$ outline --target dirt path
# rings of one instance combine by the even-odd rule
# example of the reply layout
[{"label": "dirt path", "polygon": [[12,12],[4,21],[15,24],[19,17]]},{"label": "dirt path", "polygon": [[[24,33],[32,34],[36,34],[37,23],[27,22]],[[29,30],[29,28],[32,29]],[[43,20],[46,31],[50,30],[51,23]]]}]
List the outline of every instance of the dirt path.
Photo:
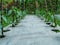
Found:
[{"label": "dirt path", "polygon": [[60,33],[55,34],[57,33],[51,31],[52,28],[45,24],[41,19],[34,15],[27,15],[24,19],[20,21],[20,23],[16,26],[18,27],[13,28],[9,28],[12,30],[10,31],[4,34],[7,36],[3,39],[0,39],[0,45],[60,45]]}]

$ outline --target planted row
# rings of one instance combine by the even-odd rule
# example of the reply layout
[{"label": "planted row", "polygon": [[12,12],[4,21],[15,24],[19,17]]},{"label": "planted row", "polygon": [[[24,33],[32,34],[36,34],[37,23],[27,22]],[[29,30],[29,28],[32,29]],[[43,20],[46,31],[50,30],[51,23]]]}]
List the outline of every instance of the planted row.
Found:
[{"label": "planted row", "polygon": [[[24,18],[25,14],[26,16],[26,11],[24,10],[22,10],[19,8],[18,7],[16,4],[17,3],[19,3],[18,5],[20,6],[20,4],[21,3],[17,1],[19,0],[15,1],[14,2],[9,9],[8,6],[9,2],[7,5],[7,2],[5,6],[4,4],[5,7],[3,9],[3,5],[2,7],[4,1],[2,0],[1,1],[0,8],[1,6],[0,13],[0,34],[1,32],[0,36],[1,38],[5,37],[4,32],[5,32],[4,27],[10,24],[12,24],[12,27],[16,27],[14,26],[17,25],[22,18]],[[6,29],[6,31],[7,31],[7,30]]]}]

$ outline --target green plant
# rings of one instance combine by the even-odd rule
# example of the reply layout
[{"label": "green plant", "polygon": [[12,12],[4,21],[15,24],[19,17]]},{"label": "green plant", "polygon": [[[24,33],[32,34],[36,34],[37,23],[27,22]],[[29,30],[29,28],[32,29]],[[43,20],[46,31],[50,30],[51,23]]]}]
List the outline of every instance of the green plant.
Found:
[{"label": "green plant", "polygon": [[12,6],[13,7],[9,10],[8,15],[11,15],[12,17],[12,27],[15,27],[15,22],[16,24],[17,20],[18,15],[17,17],[18,13],[18,9],[16,7]]}]

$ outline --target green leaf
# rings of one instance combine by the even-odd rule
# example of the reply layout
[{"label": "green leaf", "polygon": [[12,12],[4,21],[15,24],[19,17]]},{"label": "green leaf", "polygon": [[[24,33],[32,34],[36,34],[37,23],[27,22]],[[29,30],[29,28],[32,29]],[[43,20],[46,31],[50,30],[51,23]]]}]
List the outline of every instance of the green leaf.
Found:
[{"label": "green leaf", "polygon": [[1,22],[0,24],[0,30],[2,27]]},{"label": "green leaf", "polygon": [[3,22],[4,21],[7,23],[8,22],[6,17],[2,15]]},{"label": "green leaf", "polygon": [[2,27],[1,23],[0,22],[0,32]]},{"label": "green leaf", "polygon": [[26,15],[26,11],[23,11],[23,14]]},{"label": "green leaf", "polygon": [[12,10],[9,10],[8,15],[11,15],[12,14]]},{"label": "green leaf", "polygon": [[22,11],[20,11],[20,16],[22,16]]}]

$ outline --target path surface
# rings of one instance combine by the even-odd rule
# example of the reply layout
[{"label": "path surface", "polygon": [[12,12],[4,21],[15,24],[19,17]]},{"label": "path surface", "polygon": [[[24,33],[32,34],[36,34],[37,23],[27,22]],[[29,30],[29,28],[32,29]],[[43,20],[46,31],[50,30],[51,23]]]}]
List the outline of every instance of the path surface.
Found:
[{"label": "path surface", "polygon": [[10,31],[6,33],[5,32],[6,37],[2,39],[0,39],[0,45],[60,45],[60,33],[55,34],[57,33],[51,31],[52,28],[45,24],[41,19],[36,16],[32,15],[27,15],[24,19],[20,21],[20,23],[16,26],[18,27],[13,28],[9,28],[12,30]]}]

